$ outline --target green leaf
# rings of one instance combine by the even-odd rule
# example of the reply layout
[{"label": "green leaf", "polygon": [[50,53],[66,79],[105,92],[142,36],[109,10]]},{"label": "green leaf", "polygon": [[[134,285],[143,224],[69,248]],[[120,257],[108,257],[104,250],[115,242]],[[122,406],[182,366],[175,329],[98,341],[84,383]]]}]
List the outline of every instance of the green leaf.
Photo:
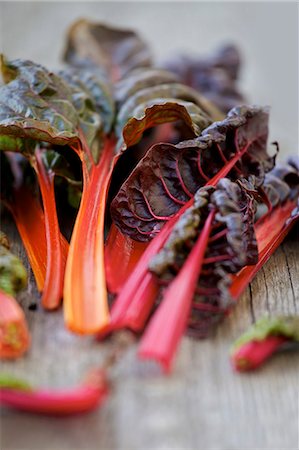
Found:
[{"label": "green leaf", "polygon": [[8,83],[0,88],[0,150],[16,150],[27,154],[33,151],[37,141],[47,142],[56,145],[79,146],[80,142],[80,130],[82,131],[88,144],[91,148],[98,139],[98,134],[102,129],[107,130],[111,127],[114,112],[111,98],[102,85],[93,75],[85,74],[82,82],[77,81],[80,75],[69,78],[70,84],[60,76],[56,75],[45,68],[30,61],[20,59],[8,62],[2,58],[1,68],[4,80]]},{"label": "green leaf", "polygon": [[[1,87],[0,108],[0,149],[7,150],[7,136],[10,136],[9,147],[12,147],[12,140],[16,139],[16,146],[19,142],[18,138],[25,138],[24,144],[29,144],[26,150],[30,151],[33,141],[44,141],[59,145],[74,144],[78,141],[78,135],[79,117],[72,102],[72,92],[65,82],[60,78],[41,66],[32,62],[20,59],[10,62],[2,61],[1,69],[8,84]],[[6,76],[9,70],[10,77]]]},{"label": "green leaf", "polygon": [[72,88],[73,94],[72,93],[73,102],[76,107],[77,111],[82,111],[83,115],[85,110],[95,111],[101,119],[103,131],[108,134],[111,130],[115,114],[115,105],[112,92],[112,86],[103,78],[98,70],[89,70],[70,67],[58,73],[68,84]]}]

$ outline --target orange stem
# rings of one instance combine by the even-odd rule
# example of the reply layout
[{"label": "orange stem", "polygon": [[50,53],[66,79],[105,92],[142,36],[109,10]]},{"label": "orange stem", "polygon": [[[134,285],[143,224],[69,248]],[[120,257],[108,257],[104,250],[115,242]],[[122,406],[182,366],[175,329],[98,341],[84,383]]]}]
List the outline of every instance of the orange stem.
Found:
[{"label": "orange stem", "polygon": [[109,316],[104,261],[104,225],[106,198],[110,181],[111,167],[115,144],[113,139],[107,139],[103,151],[100,161],[97,165],[93,165],[88,173],[83,157],[82,159],[84,179],[82,197],[71,240],[69,254],[67,261],[64,288],[64,311],[65,321],[69,329],[80,334],[92,334],[104,328],[109,321]]},{"label": "orange stem", "polygon": [[14,196],[13,201],[9,204],[9,208],[13,215],[18,231],[20,235],[28,257],[30,265],[33,271],[37,285],[38,290],[42,291],[45,282],[46,274],[47,250],[45,230],[45,221],[43,211],[38,201],[26,187],[22,186],[14,191]]}]

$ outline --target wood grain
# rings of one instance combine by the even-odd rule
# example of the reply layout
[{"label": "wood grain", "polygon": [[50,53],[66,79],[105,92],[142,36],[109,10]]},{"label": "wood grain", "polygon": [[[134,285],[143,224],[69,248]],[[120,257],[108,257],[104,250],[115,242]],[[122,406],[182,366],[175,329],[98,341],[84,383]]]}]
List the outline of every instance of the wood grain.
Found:
[{"label": "wood grain", "polygon": [[[199,449],[211,450],[298,449],[298,414],[299,356],[293,352],[277,355],[259,371],[251,374],[235,374],[230,365],[228,354],[231,343],[253,321],[265,314],[299,312],[299,244],[297,228],[260,272],[242,297],[232,313],[220,327],[212,339],[201,341],[184,338],[178,355],[173,374],[167,378],[152,374],[149,367],[136,362],[136,344],[132,344],[111,371],[112,395],[102,408],[88,415],[64,419],[40,417],[18,413],[3,409],[1,413],[1,450],[52,450],[81,449],[128,450]],[[104,344],[96,343],[91,339],[74,336],[64,329],[61,311],[47,314],[41,308],[31,312],[27,307],[33,303],[38,303],[38,296],[31,272],[28,290],[19,297],[26,311],[33,339],[32,348],[27,356],[16,362],[4,362],[1,369],[24,377],[33,383],[45,386],[67,386],[76,383],[90,367],[101,365],[114,346],[113,340]],[[12,238],[14,251],[22,257],[30,271],[26,257],[16,231],[9,221],[3,221],[2,227]]]}]

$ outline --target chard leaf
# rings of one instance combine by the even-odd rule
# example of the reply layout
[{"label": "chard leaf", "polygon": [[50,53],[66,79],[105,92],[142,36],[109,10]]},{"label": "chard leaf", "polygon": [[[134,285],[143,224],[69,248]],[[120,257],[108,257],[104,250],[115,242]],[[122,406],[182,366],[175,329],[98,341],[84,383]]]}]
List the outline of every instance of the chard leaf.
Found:
[{"label": "chard leaf", "polygon": [[132,70],[141,67],[147,67],[151,65],[151,58],[149,50],[147,46],[143,41],[134,31],[121,29],[110,27],[100,23],[92,23],[85,19],[81,19],[74,23],[69,30],[67,37],[67,44],[64,58],[66,62],[73,66],[80,67],[94,66],[103,68],[111,75],[114,80],[122,77]]},{"label": "chard leaf", "polygon": [[[0,88],[0,150],[12,150],[29,153],[34,149],[37,141],[47,142],[56,145],[66,145],[75,147],[82,146],[80,129],[84,136],[91,148],[98,133],[103,125],[99,110],[99,99],[91,96],[95,94],[99,95],[94,81],[87,77],[86,85],[89,87],[80,91],[77,87],[68,84],[62,77],[54,74],[43,67],[30,61],[22,60],[17,60],[9,62],[2,60],[2,71],[4,80],[8,83]],[[105,120],[105,126],[109,126]]]},{"label": "chard leaf", "polygon": [[147,87],[136,92],[128,98],[121,106],[117,115],[116,128],[116,132],[117,136],[121,136],[122,130],[125,135],[125,127],[129,120],[143,113],[145,109],[151,106],[167,103],[173,103],[175,108],[176,103],[184,105],[189,113],[194,115],[194,123],[199,126],[194,131],[197,136],[202,129],[207,127],[213,120],[218,120],[222,117],[220,113],[194,90],[184,85],[177,83],[161,84],[154,86]]},{"label": "chard leaf", "polygon": [[192,103],[173,99],[154,99],[138,106],[132,113],[132,118],[126,118],[125,125],[118,128],[118,131],[122,133],[123,138],[119,140],[118,146],[123,151],[132,146],[140,141],[145,130],[165,123],[172,123],[182,121],[186,133],[194,137],[200,134],[201,131],[212,122],[197,106]]},{"label": "chard leaf", "polygon": [[70,67],[58,73],[68,84],[72,88],[73,94],[72,92],[73,103],[78,111],[84,112],[89,109],[93,109],[103,121],[102,126],[103,130],[106,134],[110,132],[113,124],[115,112],[115,106],[112,93],[112,87],[107,80],[103,80],[97,70],[91,71],[84,69]]},{"label": "chard leaf", "polygon": [[273,167],[275,158],[268,155],[266,148],[268,133],[268,110],[264,108],[245,106],[232,109],[223,121],[214,123],[202,132],[200,136],[194,139],[181,142],[175,145],[163,143],[152,146],[120,188],[111,205],[111,211],[112,219],[122,232],[137,240],[148,241],[160,230],[164,223],[172,217],[187,201],[191,199],[199,188],[207,183],[236,156],[241,155],[228,176],[232,179],[254,175],[257,183],[261,183],[265,173]]}]

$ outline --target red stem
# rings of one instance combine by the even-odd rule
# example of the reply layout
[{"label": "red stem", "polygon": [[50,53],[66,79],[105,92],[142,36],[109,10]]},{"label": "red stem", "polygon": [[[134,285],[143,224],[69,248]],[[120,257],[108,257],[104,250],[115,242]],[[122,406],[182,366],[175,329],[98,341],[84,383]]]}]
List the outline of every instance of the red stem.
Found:
[{"label": "red stem", "polygon": [[265,361],[287,341],[286,337],[280,336],[276,336],[272,335],[267,337],[263,340],[259,341],[258,340],[254,340],[243,345],[233,352],[231,356],[231,360],[234,368],[238,371],[246,371],[255,369],[262,365]]},{"label": "red stem", "polygon": [[141,340],[138,352],[139,358],[148,358],[153,359],[160,363],[166,372],[170,371],[172,361],[181,338],[185,330],[191,307],[192,301],[202,266],[213,221],[215,215],[215,211],[211,211],[207,219],[196,243],[179,273],[166,289],[161,303],[149,324]]}]

